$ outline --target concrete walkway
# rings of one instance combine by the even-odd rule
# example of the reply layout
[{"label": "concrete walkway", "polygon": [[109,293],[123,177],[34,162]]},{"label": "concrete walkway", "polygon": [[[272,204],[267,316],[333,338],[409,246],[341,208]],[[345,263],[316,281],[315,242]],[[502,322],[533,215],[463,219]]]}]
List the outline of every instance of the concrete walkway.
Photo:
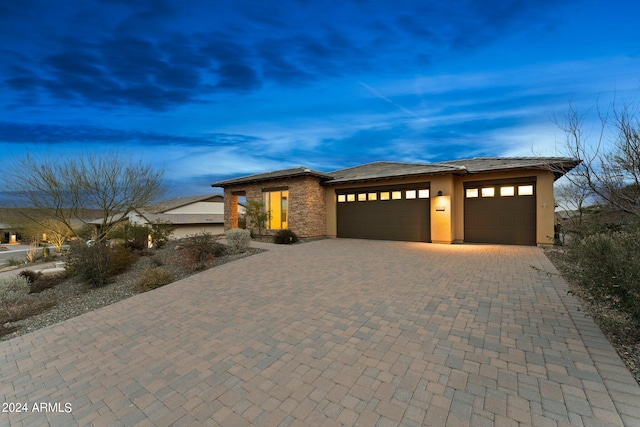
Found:
[{"label": "concrete walkway", "polygon": [[482,426],[560,426],[640,426],[640,389],[595,324],[585,316],[560,277],[539,271],[556,272],[541,250],[529,247],[427,244],[340,239],[318,241],[274,250],[230,263],[165,287],[0,344],[0,393],[5,402],[26,404],[26,412],[0,413],[0,425],[23,426],[113,426],[257,425],[266,426]]}]

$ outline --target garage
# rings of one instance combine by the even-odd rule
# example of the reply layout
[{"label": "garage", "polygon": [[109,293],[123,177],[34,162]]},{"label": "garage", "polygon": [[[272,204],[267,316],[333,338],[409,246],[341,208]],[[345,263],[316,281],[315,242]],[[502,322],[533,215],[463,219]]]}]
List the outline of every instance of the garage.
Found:
[{"label": "garage", "polygon": [[464,241],[470,243],[482,243],[524,245],[536,245],[536,190],[535,177],[526,180],[514,181],[482,182],[473,182],[465,183],[464,204]]},{"label": "garage", "polygon": [[416,184],[408,186],[383,187],[336,190],[337,200],[337,237],[346,238],[430,242],[430,197],[428,184]]}]

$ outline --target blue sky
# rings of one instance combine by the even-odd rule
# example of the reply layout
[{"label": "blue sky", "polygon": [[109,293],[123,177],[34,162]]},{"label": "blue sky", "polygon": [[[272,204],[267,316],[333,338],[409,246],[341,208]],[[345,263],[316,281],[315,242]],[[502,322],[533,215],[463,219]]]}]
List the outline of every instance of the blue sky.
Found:
[{"label": "blue sky", "polygon": [[213,180],[301,165],[325,171],[381,160],[425,162],[482,156],[557,155],[556,144],[564,136],[553,120],[567,113],[570,101],[577,109],[637,98],[640,93],[640,5],[636,1],[502,0],[433,1],[343,0],[216,1],[110,0],[20,1],[0,0],[0,151],[5,159],[28,152],[41,154],[104,150],[123,150],[165,169],[172,195],[209,194]]}]

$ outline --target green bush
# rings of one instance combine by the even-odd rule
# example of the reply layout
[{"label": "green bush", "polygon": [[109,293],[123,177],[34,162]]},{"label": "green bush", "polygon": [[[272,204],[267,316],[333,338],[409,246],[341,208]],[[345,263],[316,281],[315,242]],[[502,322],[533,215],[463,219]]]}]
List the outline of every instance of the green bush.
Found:
[{"label": "green bush", "polygon": [[9,276],[0,277],[0,304],[12,304],[25,298],[29,292],[29,282],[26,277],[18,275],[7,275]]},{"label": "green bush", "polygon": [[229,229],[225,234],[228,246],[230,251],[234,253],[240,253],[245,252],[248,248],[250,244],[251,240],[251,235],[250,231],[243,229]]},{"label": "green bush", "polygon": [[175,280],[174,274],[165,267],[157,267],[146,269],[138,282],[138,286],[145,291],[149,291],[171,283]]},{"label": "green bush", "polygon": [[277,232],[277,233],[274,237],[274,243],[279,244],[290,244],[297,243],[299,240],[296,234],[292,230],[288,229],[284,229]]},{"label": "green bush", "polygon": [[594,297],[607,300],[616,307],[640,320],[640,231],[617,231],[608,233],[598,233],[589,235],[570,244],[568,250],[568,260],[573,266],[569,276],[578,284],[587,288]]}]

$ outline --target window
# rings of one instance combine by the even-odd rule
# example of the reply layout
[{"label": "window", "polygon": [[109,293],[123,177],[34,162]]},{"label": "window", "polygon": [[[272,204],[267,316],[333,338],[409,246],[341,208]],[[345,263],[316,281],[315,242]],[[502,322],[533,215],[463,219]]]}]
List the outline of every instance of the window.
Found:
[{"label": "window", "polygon": [[338,195],[338,202],[346,202],[346,195],[342,194],[340,195]]},{"label": "window", "polygon": [[359,193],[357,196],[357,200],[360,201],[366,201],[367,199],[367,194],[365,193]]},{"label": "window", "polygon": [[533,185],[521,185],[519,186],[518,187],[518,194],[521,196],[528,196],[533,195]]},{"label": "window", "polygon": [[267,229],[284,229],[288,228],[288,190],[280,190],[276,191],[272,191],[264,192],[263,195],[265,210],[269,213],[269,217],[267,220]]},{"label": "window", "polygon": [[355,194],[347,194],[347,202],[351,202],[355,201]]},{"label": "window", "polygon": [[429,189],[421,189],[419,190],[418,191],[418,197],[422,199],[430,198],[429,197]]},{"label": "window", "polygon": [[479,194],[477,188],[470,188],[466,189],[466,198],[477,198]]},{"label": "window", "polygon": [[388,192],[381,192],[380,195],[380,200],[390,200],[390,193]]},{"label": "window", "polygon": [[394,200],[398,200],[402,198],[402,192],[400,191],[393,191],[392,194],[392,199]]},{"label": "window", "polygon": [[369,201],[373,201],[377,200],[377,193],[368,193],[368,199]]},{"label": "window", "polygon": [[500,187],[500,196],[504,196],[502,197],[509,196],[514,196],[515,194],[515,187],[511,186],[507,186],[503,187]]},{"label": "window", "polygon": [[494,197],[495,195],[495,188],[493,187],[485,187],[481,189],[481,193],[482,197]]},{"label": "window", "polygon": [[416,190],[407,190],[405,195],[406,199],[415,199],[416,197]]}]

